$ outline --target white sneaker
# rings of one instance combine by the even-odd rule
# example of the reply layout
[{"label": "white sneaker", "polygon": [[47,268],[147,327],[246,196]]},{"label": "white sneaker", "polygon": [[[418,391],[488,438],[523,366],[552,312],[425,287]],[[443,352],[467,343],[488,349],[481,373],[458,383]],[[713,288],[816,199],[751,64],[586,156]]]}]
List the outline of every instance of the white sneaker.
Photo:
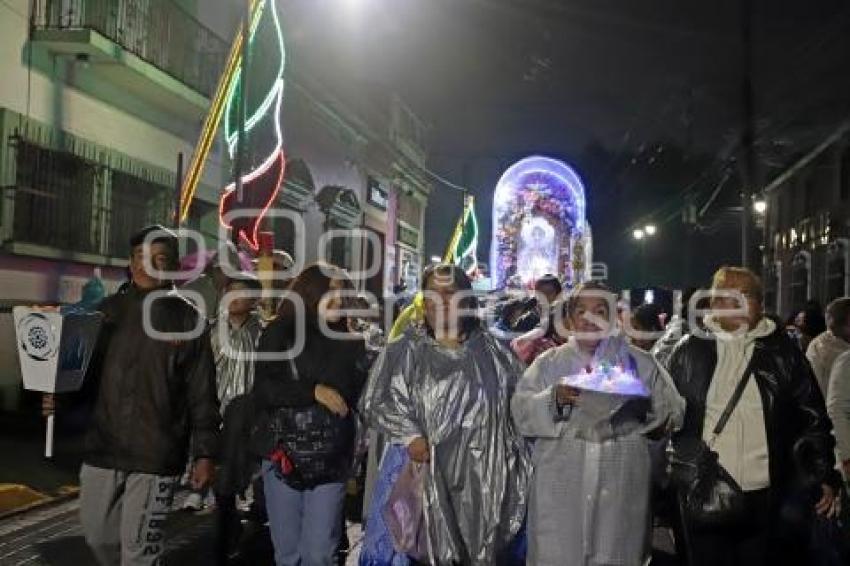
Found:
[{"label": "white sneaker", "polygon": [[236,499],[236,509],[241,512],[246,513],[250,511],[252,505],[254,500],[253,493],[253,486],[249,485],[244,494],[237,494]]},{"label": "white sneaker", "polygon": [[191,492],[186,498],[183,504],[182,508],[183,510],[200,511],[203,507],[203,503],[202,494],[195,492]]}]

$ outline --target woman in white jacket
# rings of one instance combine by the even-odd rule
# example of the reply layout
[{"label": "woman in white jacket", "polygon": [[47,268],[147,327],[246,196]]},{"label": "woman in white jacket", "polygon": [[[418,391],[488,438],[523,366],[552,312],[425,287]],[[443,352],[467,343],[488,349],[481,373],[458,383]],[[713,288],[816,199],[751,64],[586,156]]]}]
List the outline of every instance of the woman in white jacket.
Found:
[{"label": "woman in white jacket", "polygon": [[846,482],[850,479],[850,351],[847,351],[836,358],[832,366],[829,379],[829,385],[827,399],[827,410],[833,425],[833,432],[836,439],[838,458]]}]

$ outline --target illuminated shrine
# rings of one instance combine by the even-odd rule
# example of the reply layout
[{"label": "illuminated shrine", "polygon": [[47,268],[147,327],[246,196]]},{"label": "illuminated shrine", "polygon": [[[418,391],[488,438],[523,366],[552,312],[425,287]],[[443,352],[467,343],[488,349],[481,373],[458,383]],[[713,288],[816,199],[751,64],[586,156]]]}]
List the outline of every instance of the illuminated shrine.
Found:
[{"label": "illuminated shrine", "polygon": [[568,285],[575,285],[589,276],[591,249],[591,233],[585,218],[585,189],[576,172],[563,162],[545,157],[533,156],[521,160],[507,169],[500,179],[495,190],[493,208],[493,234],[491,246],[491,268],[493,288],[516,287],[533,287],[534,281],[544,274],[554,273]]}]

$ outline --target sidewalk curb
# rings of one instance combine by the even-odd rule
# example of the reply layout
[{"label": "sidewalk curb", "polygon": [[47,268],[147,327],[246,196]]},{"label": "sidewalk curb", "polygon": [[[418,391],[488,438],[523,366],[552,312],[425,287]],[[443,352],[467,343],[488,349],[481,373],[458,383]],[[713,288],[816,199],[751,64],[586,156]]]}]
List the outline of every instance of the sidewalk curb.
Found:
[{"label": "sidewalk curb", "polygon": [[63,488],[64,493],[27,505],[0,514],[0,521],[2,521],[22,515],[31,512],[45,509],[65,503],[79,497],[79,487],[75,487]]}]

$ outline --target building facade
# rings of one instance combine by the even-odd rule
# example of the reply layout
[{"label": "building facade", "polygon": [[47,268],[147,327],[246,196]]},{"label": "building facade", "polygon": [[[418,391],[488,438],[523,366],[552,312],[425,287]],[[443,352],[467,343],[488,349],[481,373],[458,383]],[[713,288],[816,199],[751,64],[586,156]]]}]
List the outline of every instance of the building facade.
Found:
[{"label": "building facade", "polygon": [[[105,2],[94,0],[9,0],[0,4],[0,153],[0,185],[3,191],[0,218],[0,338],[4,407],[15,406],[20,381],[10,309],[14,304],[69,303],[79,300],[83,284],[98,271],[110,292],[125,279],[131,232],[153,222],[171,224],[176,191],[179,154],[189,157],[229,47],[222,37],[225,30],[214,31],[197,20],[192,1],[153,0]],[[211,201],[215,198],[225,170],[219,151],[214,152],[200,191]]]},{"label": "building facade", "polygon": [[[111,292],[126,279],[129,234],[151,222],[173,225],[181,160],[188,164],[238,24],[238,5],[228,10],[199,10],[203,3],[190,0],[7,0],[0,4],[0,211],[0,361],[8,371],[0,372],[3,407],[14,406],[20,381],[10,309],[15,304],[70,303],[79,300],[84,283],[98,272]],[[421,265],[422,225],[430,187],[422,176],[424,124],[396,97],[389,95],[362,106],[335,99],[316,77],[288,75],[283,114],[288,172],[274,208],[288,210],[304,219],[303,251],[296,250],[297,239],[286,218],[270,218],[264,227],[275,232],[276,245],[308,262],[323,258],[353,270],[375,261],[379,271],[359,285],[379,296],[391,288],[406,267]],[[216,140],[185,226],[200,231],[211,245],[219,235],[218,200],[233,170],[220,138]],[[365,245],[361,233],[340,231],[335,238],[323,238],[329,231],[353,228],[372,231],[382,243],[377,250]]]},{"label": "building facade", "polygon": [[341,100],[318,77],[292,74],[287,77],[287,95],[284,99],[282,117],[286,136],[287,172],[277,209],[287,209],[302,215],[306,232],[300,239],[286,218],[267,221],[267,228],[275,232],[277,247],[308,263],[322,259],[354,272],[358,289],[371,292],[377,299],[387,295],[401,281],[415,288],[423,262],[424,217],[431,186],[424,172],[426,156],[423,140],[426,126],[396,95],[376,96],[365,102]]},{"label": "building facade", "polygon": [[[0,285],[0,301],[74,301],[93,267],[98,265],[108,286],[115,286],[123,279],[128,255],[127,240],[132,231],[149,222],[171,223],[180,153],[188,159],[229,46],[219,34],[199,22],[186,6],[169,0],[146,0],[142,2],[101,2],[93,0],[11,0],[0,5],[0,70],[4,79],[0,85],[0,177],[3,189],[1,226],[3,254],[0,258],[0,277],[31,281],[26,285]],[[201,189],[208,199],[214,199],[224,171],[219,152],[214,153]]]},{"label": "building facade", "polygon": [[850,135],[846,125],[839,128],[822,143],[800,159],[766,188],[767,207],[763,225],[764,259],[763,271],[766,291],[765,301],[767,309],[782,316],[789,316],[803,308],[808,301],[815,300],[824,305],[836,298],[850,295]]}]

